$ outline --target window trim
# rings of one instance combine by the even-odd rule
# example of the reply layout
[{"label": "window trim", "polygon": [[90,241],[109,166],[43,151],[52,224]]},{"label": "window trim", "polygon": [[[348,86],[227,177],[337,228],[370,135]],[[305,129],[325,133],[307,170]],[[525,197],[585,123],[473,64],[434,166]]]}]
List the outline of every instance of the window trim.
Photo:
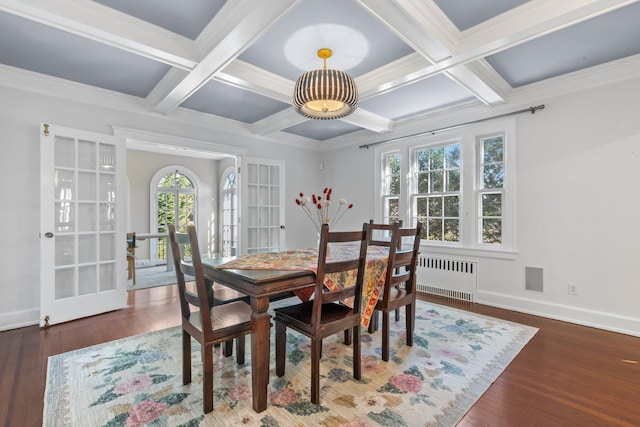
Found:
[{"label": "window trim", "polygon": [[[422,135],[382,145],[375,148],[375,205],[374,213],[377,220],[384,217],[383,207],[382,188],[384,173],[384,160],[386,155],[395,152],[401,153],[401,174],[400,217],[408,224],[412,224],[412,210],[410,189],[412,184],[412,154],[419,147],[443,145],[447,142],[459,140],[461,144],[461,188],[462,198],[460,202],[460,230],[461,238],[460,242],[441,242],[421,241],[421,247],[458,255],[507,259],[514,259],[517,253],[516,236],[516,169],[516,117],[509,117],[489,121],[432,135]],[[501,245],[481,243],[478,238],[478,177],[476,169],[478,160],[478,142],[480,138],[499,134],[504,136],[504,174],[503,239]]]}]

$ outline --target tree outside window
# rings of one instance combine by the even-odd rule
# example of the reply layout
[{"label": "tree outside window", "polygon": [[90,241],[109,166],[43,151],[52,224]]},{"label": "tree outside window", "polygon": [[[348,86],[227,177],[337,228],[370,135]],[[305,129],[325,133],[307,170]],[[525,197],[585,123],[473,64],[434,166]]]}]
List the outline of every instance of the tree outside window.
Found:
[{"label": "tree outside window", "polygon": [[480,174],[479,203],[479,240],[486,244],[502,244],[503,228],[504,170],[504,136],[499,136],[479,138],[479,149],[480,163],[478,169]]},{"label": "tree outside window", "polygon": [[383,191],[383,222],[388,223],[399,222],[400,206],[399,204],[400,200],[401,183],[400,180],[401,174],[400,153],[391,153],[384,156],[383,165],[384,176]]}]

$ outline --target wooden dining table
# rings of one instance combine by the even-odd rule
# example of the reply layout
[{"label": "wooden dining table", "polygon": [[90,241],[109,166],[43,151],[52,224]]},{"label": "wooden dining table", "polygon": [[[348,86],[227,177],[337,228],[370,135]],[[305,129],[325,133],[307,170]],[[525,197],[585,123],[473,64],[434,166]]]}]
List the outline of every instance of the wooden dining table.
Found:
[{"label": "wooden dining table", "polygon": [[[253,409],[257,412],[263,412],[267,407],[270,361],[270,332],[271,324],[268,310],[271,298],[291,292],[303,292],[315,283],[315,272],[309,269],[293,270],[286,269],[248,268],[218,268],[238,258],[236,257],[227,257],[225,258],[202,258],[203,273],[208,280],[219,283],[241,292],[249,296],[252,311],[251,318],[251,349],[252,389]],[[382,252],[368,255],[368,263],[375,262],[384,262],[384,268],[375,276],[383,275],[370,280],[367,292],[369,303],[374,305],[383,283],[386,266],[386,256]],[[280,258],[292,252],[288,251],[269,255],[269,257]]]}]

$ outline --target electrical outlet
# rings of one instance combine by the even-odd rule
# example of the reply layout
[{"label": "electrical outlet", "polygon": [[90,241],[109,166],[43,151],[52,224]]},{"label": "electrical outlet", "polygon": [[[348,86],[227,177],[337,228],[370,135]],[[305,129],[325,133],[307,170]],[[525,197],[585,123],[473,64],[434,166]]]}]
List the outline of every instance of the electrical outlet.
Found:
[{"label": "electrical outlet", "polygon": [[568,285],[568,294],[571,295],[578,295],[577,285],[575,283],[569,282]]}]

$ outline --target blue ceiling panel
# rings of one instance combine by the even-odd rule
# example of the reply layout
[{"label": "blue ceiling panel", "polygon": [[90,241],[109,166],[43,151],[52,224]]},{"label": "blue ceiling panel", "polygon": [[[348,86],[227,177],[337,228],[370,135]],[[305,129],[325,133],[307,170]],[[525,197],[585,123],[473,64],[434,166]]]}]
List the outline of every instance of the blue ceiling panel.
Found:
[{"label": "blue ceiling panel", "polygon": [[433,0],[436,4],[454,24],[460,31],[464,31],[472,27],[528,2],[530,0],[486,0],[480,1],[458,0]]},{"label": "blue ceiling panel", "polygon": [[278,101],[215,81],[210,81],[184,102],[181,106],[186,108],[219,116],[247,123],[253,123],[264,118],[290,107],[288,104]]},{"label": "blue ceiling panel", "polygon": [[93,0],[98,3],[148,22],[173,32],[195,40],[212,19],[224,5],[227,0],[134,0]]},{"label": "blue ceiling panel", "polygon": [[360,102],[361,107],[376,114],[396,120],[431,110],[474,99],[472,94],[445,76],[440,74],[369,99]]},{"label": "blue ceiling panel", "polygon": [[348,134],[361,129],[361,128],[339,120],[321,120],[309,119],[304,122],[283,130],[285,132],[308,138],[319,140],[321,141]]},{"label": "blue ceiling panel", "polygon": [[72,81],[115,91],[126,94],[145,98],[170,68],[169,66],[86,38],[79,37],[74,34],[6,13],[0,11],[0,27],[3,33],[13,35],[9,37],[0,37],[0,63],[15,67]]},{"label": "blue ceiling panel", "polygon": [[640,3],[635,3],[623,8],[547,35],[496,54],[486,57],[489,64],[513,87],[518,87],[633,55],[640,54]]}]

